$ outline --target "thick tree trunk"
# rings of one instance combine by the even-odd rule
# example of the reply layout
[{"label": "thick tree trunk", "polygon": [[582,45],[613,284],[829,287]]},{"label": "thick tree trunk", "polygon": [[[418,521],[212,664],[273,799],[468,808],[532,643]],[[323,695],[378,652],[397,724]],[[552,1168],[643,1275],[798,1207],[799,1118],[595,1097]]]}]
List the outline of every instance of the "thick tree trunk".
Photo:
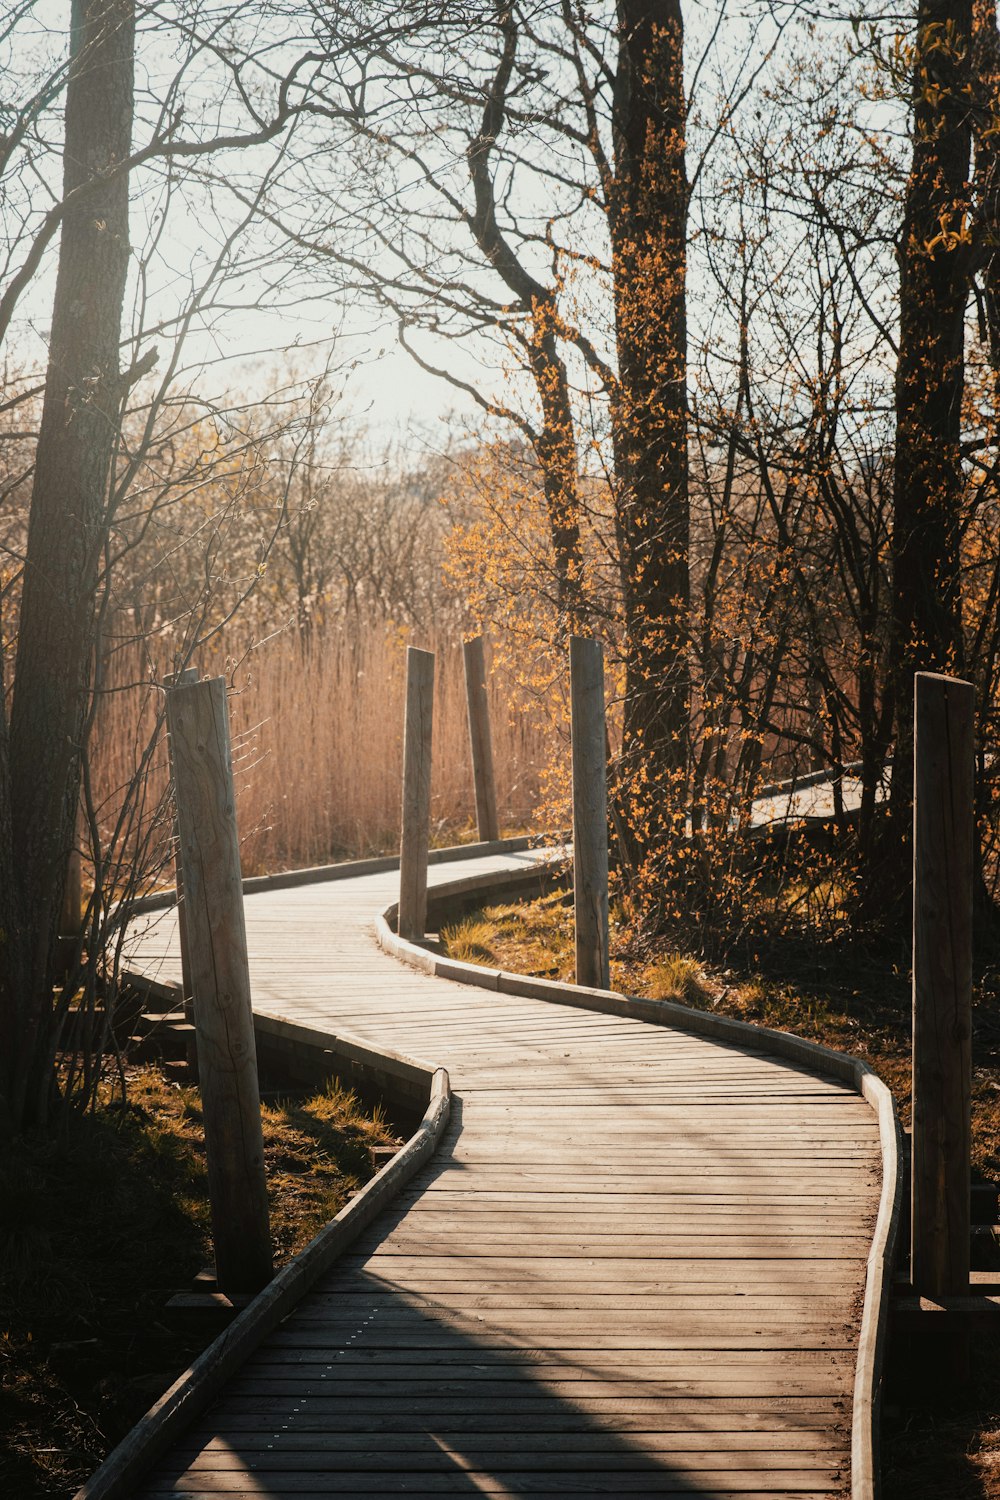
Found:
[{"label": "thick tree trunk", "polygon": [[[979,277],[991,380],[991,419],[986,430],[987,459],[995,465],[1000,455],[1000,139],[1000,30],[998,26],[996,0],[973,0],[972,80],[975,91],[973,190],[976,204],[973,225],[975,266]],[[980,715],[988,716],[994,676],[988,665],[996,656],[978,643],[1000,637],[997,604],[1000,597],[1000,564],[996,568],[976,630],[976,657],[969,662],[969,676],[974,676]],[[1000,910],[988,890],[981,842],[977,840],[975,886],[978,930],[996,932],[1000,926]],[[992,792],[981,745],[977,763],[976,794],[976,823],[990,816]],[[993,479],[993,496],[998,492]]]},{"label": "thick tree trunk", "polygon": [[[128,175],[122,171],[67,206],[62,230],[46,384],[30,512],[10,726],[10,849],[17,883],[16,912],[2,951],[3,1089],[12,1126],[44,1119],[54,1088],[53,982],[57,926],[79,792],[81,744],[95,632],[95,597],[106,521],[109,475],[119,429],[120,391],[119,340],[128,262]],[[133,111],[134,0],[72,0],[72,62],[65,103],[64,195],[107,174],[129,154]]]},{"label": "thick tree trunk", "polygon": [[15,1128],[12,1086],[15,1078],[14,1065],[20,1013],[20,990],[14,982],[13,962],[20,956],[12,941],[18,922],[11,830],[10,763],[2,641],[0,641],[0,1050],[0,1138],[8,1136]]},{"label": "thick tree trunk", "polygon": [[685,166],[686,106],[683,79],[683,31],[680,0],[618,0],[619,52],[614,101],[615,178],[609,210],[619,375],[612,413],[617,490],[616,513],[626,640],[622,793],[633,843],[632,857],[639,862],[683,829],[687,798],[690,704],[689,656],[689,550],[686,258],[688,191]]},{"label": "thick tree trunk", "polygon": [[995,0],[973,0],[973,77],[976,94],[974,135],[975,147],[974,167],[976,260],[981,276],[985,317],[985,328],[993,381],[993,429],[991,436],[995,447],[1000,426],[1000,146],[997,135],[1000,124],[1000,38]]},{"label": "thick tree trunk", "polygon": [[917,670],[960,674],[963,669],[960,538],[963,485],[960,451],[961,408],[964,385],[964,319],[969,286],[970,43],[972,0],[919,0],[912,120],[913,158],[906,193],[900,248],[900,328],[895,400],[897,423],[894,485],[892,666],[896,719],[891,800],[895,864],[902,878],[907,871],[912,790],[912,727],[913,675]]}]

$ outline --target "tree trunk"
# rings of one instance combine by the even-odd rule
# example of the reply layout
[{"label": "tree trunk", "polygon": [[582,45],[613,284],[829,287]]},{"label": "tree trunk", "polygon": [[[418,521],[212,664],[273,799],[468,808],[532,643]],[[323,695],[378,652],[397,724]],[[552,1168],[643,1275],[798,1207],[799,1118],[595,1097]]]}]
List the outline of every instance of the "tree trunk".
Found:
[{"label": "tree trunk", "polygon": [[906,886],[912,789],[912,726],[913,674],[919,670],[961,675],[964,665],[959,544],[963,486],[960,452],[961,408],[964,385],[964,318],[969,286],[970,43],[972,0],[919,0],[912,120],[913,158],[906,192],[900,248],[900,328],[895,400],[897,425],[894,484],[892,665],[896,718],[891,799],[894,857],[901,883]]},{"label": "tree trunk", "polygon": [[1000,41],[995,0],[973,0],[973,77],[976,89],[974,183],[976,202],[976,260],[981,273],[985,330],[993,379],[993,428],[990,436],[995,449],[1000,426],[1000,146],[996,137],[1000,123]]},{"label": "tree trunk", "polygon": [[[67,206],[62,229],[44,402],[38,442],[24,574],[9,742],[9,805],[0,810],[17,878],[16,907],[2,954],[3,1090],[11,1126],[43,1121],[54,1095],[54,1028],[52,994],[58,920],[79,792],[81,746],[95,633],[95,600],[106,521],[109,473],[118,436],[120,403],[119,340],[128,262],[128,174],[122,171]],[[65,114],[64,196],[106,174],[129,154],[133,111],[134,0],[73,0],[71,50]]]},{"label": "tree trunk", "polygon": [[[995,466],[1000,455],[1000,141],[1000,30],[998,26],[996,0],[973,0],[973,36],[972,73],[976,95],[974,126],[975,261],[980,279],[983,315],[991,378],[991,421],[986,431],[988,460]],[[1000,913],[987,885],[982,842],[976,839],[975,897],[979,930],[996,932],[1000,923]],[[995,654],[979,646],[970,662],[970,674],[975,673],[981,732],[991,708],[991,689],[995,678],[988,665]],[[1000,636],[997,605],[1000,594],[1000,563],[996,563],[982,618],[976,623],[977,644]],[[976,810],[977,825],[991,814],[992,793],[982,746],[977,757]],[[998,491],[995,476],[991,482],[994,497]]]},{"label": "tree trunk", "polygon": [[688,189],[685,167],[686,107],[683,80],[683,31],[680,0],[618,0],[619,52],[614,99],[615,176],[609,211],[619,376],[612,412],[617,491],[615,501],[626,638],[626,675],[622,773],[635,861],[639,862],[683,829],[687,798],[690,702],[689,653],[689,553],[687,353],[685,284]]},{"label": "tree trunk", "polygon": [[532,444],[542,472],[546,511],[554,563],[560,635],[567,637],[582,619],[583,556],[580,536],[578,460],[569,380],[565,363],[559,352],[559,323],[555,294],[528,272],[501,231],[498,222],[492,164],[493,152],[507,119],[507,97],[518,47],[518,24],[509,5],[497,4],[497,23],[502,36],[502,48],[484,107],[479,134],[468,144],[467,161],[476,204],[468,222],[481,252],[512,293],[529,321],[523,338],[527,361],[541,409],[541,428],[533,433]]},{"label": "tree trunk", "polygon": [[542,473],[545,502],[556,577],[556,594],[560,633],[568,637],[584,619],[583,594],[583,557],[579,520],[580,506],[577,450],[569,382],[565,364],[558,351],[555,306],[532,299],[532,323],[528,343],[529,365],[541,407],[542,423],[533,444]]}]

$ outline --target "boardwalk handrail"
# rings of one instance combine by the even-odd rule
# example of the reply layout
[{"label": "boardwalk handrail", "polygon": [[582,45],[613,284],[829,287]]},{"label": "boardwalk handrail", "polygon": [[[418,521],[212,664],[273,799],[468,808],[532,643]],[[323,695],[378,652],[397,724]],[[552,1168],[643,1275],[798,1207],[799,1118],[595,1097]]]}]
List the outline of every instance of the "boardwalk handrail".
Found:
[{"label": "boardwalk handrail", "polygon": [[[879,1406],[888,1324],[889,1299],[895,1259],[903,1191],[901,1129],[890,1089],[863,1060],[779,1030],[690,1008],[676,1002],[648,999],[526,976],[439,956],[427,948],[400,938],[394,929],[396,904],[384,909],[375,926],[381,948],[427,974],[507,994],[534,998],[693,1032],[717,1040],[771,1054],[848,1083],[864,1098],[877,1117],[882,1161],[882,1188],[867,1266],[852,1406],[852,1500],[876,1500],[879,1490],[878,1453]],[[521,871],[457,879],[432,890],[436,905],[456,900],[474,891],[486,900],[491,889],[499,895],[524,876]]]}]

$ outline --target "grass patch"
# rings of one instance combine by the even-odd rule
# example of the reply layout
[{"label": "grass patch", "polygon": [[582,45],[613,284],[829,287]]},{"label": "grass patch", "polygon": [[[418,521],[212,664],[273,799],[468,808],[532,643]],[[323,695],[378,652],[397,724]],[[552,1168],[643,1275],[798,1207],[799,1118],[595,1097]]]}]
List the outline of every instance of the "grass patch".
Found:
[{"label": "grass patch", "polygon": [[[199,1351],[206,1340],[165,1315],[164,1302],[212,1260],[204,1146],[198,1091],[167,1083],[153,1067],[131,1070],[127,1105],[106,1104],[94,1114],[71,1119],[59,1133],[26,1134],[0,1152],[0,1492],[22,1500],[69,1495]],[[273,1238],[277,1262],[289,1260],[372,1174],[370,1147],[394,1139],[384,1119],[365,1117],[353,1095],[332,1085],[307,1100],[266,1106],[262,1110]]]},{"label": "grass patch", "polygon": [[487,921],[464,921],[444,928],[440,935],[450,957],[460,961],[484,965],[495,964],[496,956],[491,944],[493,937],[493,926]]},{"label": "grass patch", "polygon": [[513,970],[533,977],[556,978],[572,974],[574,959],[574,934],[572,906],[563,893],[555,892],[530,902],[491,906],[441,930],[440,937],[446,953],[456,959]]},{"label": "grass patch", "polygon": [[706,1009],[712,999],[701,968],[694,960],[675,952],[666,954],[647,965],[642,976],[643,993],[652,999],[675,1001]]}]

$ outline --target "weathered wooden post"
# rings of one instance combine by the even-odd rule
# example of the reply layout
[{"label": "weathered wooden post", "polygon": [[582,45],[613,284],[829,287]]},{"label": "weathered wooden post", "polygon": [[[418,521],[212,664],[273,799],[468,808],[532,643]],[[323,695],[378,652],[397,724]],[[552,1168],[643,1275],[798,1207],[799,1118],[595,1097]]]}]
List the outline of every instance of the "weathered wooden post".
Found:
[{"label": "weathered wooden post", "polygon": [[[191,970],[187,929],[187,910],[184,901],[183,872],[176,810],[173,826],[173,851],[175,882],[175,898],[176,902],[182,978],[182,1007],[189,1017],[193,1015]],[[189,666],[164,680],[165,689],[198,681],[199,675],[197,667]],[[171,779],[174,780],[173,759],[170,733],[168,726],[167,745]]]},{"label": "weathered wooden post", "polygon": [[74,947],[82,931],[82,862],[79,848],[75,845],[70,851],[68,856],[61,917],[59,931],[62,938],[68,939]]},{"label": "weathered wooden post", "polygon": [[480,636],[464,643],[463,651],[470,740],[474,779],[478,833],[480,841],[491,842],[499,838],[493,756],[485,671],[483,640]]},{"label": "weathered wooden post", "polygon": [[58,968],[60,976],[64,981],[72,981],[82,946],[83,925],[82,904],[82,868],[79,848],[75,842],[67,857],[65,878],[58,930]]},{"label": "weathered wooden post", "polygon": [[252,1292],[266,1284],[273,1275],[258,1084],[225,685],[223,677],[168,688],[166,702],[174,774],[198,1060],[218,1284],[223,1291]]},{"label": "weathered wooden post", "polygon": [[434,653],[409,646],[407,653],[407,682],[404,731],[402,809],[400,855],[400,889],[398,927],[399,935],[412,941],[423,938],[426,921],[428,852],[429,847],[434,669]]},{"label": "weathered wooden post", "polygon": [[974,689],[970,683],[935,674],[915,674],[913,856],[913,983],[911,1280],[917,1294],[933,1298],[968,1294],[970,1267],[970,1145],[972,929],[974,826]]},{"label": "weathered wooden post", "polygon": [[571,711],[576,979],[580,985],[607,989],[609,980],[608,858],[603,655],[600,641],[573,636],[570,642]]}]

